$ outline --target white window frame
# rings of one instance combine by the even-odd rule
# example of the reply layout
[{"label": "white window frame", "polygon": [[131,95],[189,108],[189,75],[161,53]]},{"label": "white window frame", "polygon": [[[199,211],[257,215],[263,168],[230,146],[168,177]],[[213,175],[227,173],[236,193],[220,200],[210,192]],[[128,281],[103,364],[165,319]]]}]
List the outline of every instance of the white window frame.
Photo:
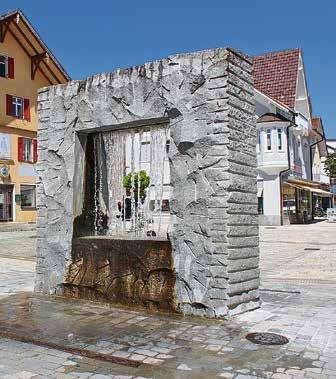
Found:
[{"label": "white window frame", "polygon": [[[13,111],[13,106],[15,110],[12,115],[17,118],[23,119],[24,117],[24,98],[17,96],[12,95],[12,109]],[[19,116],[18,111],[20,105],[21,107],[21,113]]]},{"label": "white window frame", "polygon": [[[23,161],[28,162],[33,162],[34,157],[33,156],[33,139],[24,137],[23,140],[23,144],[22,148],[23,152],[22,155]],[[30,146],[27,146],[29,140],[30,144]]]}]

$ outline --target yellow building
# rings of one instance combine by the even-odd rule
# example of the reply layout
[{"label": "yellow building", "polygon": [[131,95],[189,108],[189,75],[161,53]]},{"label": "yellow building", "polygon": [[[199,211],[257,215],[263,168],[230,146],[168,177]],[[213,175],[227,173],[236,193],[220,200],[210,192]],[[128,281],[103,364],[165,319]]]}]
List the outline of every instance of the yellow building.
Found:
[{"label": "yellow building", "polygon": [[51,85],[65,83],[70,79],[68,75],[38,35],[21,11],[17,10],[0,16],[0,222],[8,221],[25,222],[34,222],[36,218],[36,173],[34,168],[37,158],[37,142],[36,138],[38,125],[37,109],[37,92],[39,88]]}]

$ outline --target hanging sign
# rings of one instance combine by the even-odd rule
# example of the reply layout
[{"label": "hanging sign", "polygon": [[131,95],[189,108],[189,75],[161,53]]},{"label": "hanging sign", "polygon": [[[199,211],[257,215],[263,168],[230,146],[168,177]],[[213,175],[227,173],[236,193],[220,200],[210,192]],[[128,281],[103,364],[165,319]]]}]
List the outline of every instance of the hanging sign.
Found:
[{"label": "hanging sign", "polygon": [[0,167],[0,177],[6,178],[8,177],[10,173],[9,168],[9,166],[5,165],[1,166]]}]

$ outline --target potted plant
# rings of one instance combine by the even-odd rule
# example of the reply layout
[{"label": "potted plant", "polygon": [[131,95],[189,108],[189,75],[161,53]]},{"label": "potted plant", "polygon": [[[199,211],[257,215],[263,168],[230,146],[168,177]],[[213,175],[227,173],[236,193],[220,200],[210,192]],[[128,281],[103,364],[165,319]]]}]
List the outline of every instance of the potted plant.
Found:
[{"label": "potted plant", "polygon": [[[131,192],[132,184],[132,178],[133,180],[134,197],[136,202],[137,204],[138,202],[138,192],[142,203],[146,196],[146,190],[149,186],[150,182],[150,178],[144,170],[142,170],[138,173],[130,173],[124,176],[123,181],[123,185],[126,190],[127,195],[129,196]],[[139,179],[140,181],[140,188],[138,187],[139,185]]]}]

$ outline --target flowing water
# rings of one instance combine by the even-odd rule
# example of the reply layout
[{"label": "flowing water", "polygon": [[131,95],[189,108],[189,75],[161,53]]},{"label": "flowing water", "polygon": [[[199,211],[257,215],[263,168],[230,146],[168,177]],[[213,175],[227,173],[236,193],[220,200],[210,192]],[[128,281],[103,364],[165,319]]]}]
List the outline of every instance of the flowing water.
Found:
[{"label": "flowing water", "polygon": [[[167,156],[167,146],[169,146],[169,130],[165,124],[141,129],[133,129],[103,132],[94,136],[95,162],[95,234],[122,235],[132,238],[137,237],[166,237],[169,224],[169,212],[166,206],[162,212],[163,204],[168,204],[170,191],[169,163]],[[141,185],[142,181],[138,180],[139,172],[144,172],[149,178],[149,184],[145,189]],[[128,188],[124,188],[124,177],[130,173],[130,179]],[[107,220],[106,225],[103,225],[104,216]]]}]

